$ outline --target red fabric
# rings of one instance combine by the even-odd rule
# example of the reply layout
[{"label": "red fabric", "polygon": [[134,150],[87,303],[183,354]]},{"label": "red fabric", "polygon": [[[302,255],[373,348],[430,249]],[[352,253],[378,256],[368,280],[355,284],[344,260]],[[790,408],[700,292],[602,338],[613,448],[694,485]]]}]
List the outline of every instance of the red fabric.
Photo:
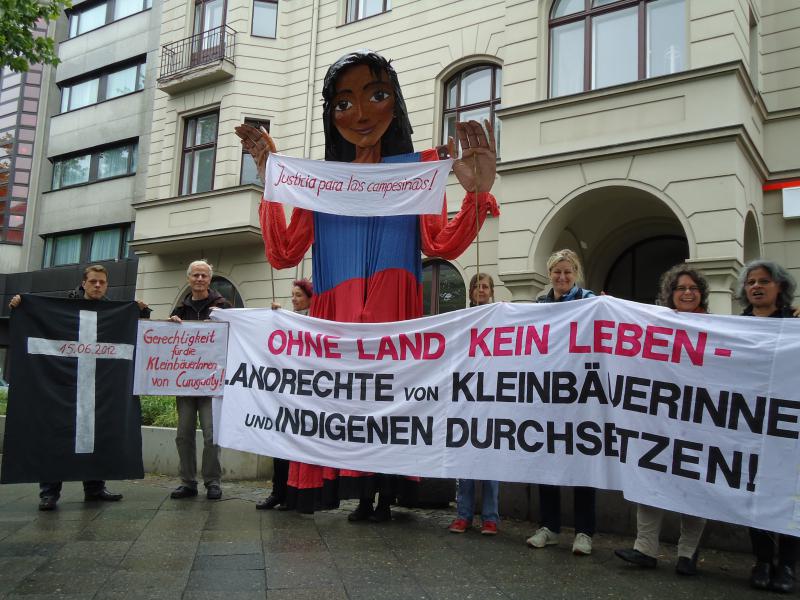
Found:
[{"label": "red fabric", "polygon": [[475,193],[467,193],[463,199],[461,209],[452,220],[448,223],[446,201],[441,215],[423,215],[420,219],[421,240],[422,252],[430,257],[439,257],[449,260],[455,259],[465,251],[475,238],[487,215],[498,216],[499,210],[496,199],[489,193],[478,193],[478,210],[475,209]]},{"label": "red fabric", "polygon": [[297,265],[303,258],[313,242],[314,237],[313,224],[313,212],[300,208],[293,209],[290,223],[287,227],[283,205],[275,202],[262,201],[259,205],[259,218],[263,237],[265,244],[265,254],[269,263],[276,269],[283,269]]},{"label": "red fabric", "polygon": [[[313,296],[309,315],[325,319],[343,322],[389,322],[414,318],[422,315],[422,288],[412,274],[402,269],[386,269],[367,279],[351,279],[326,292]],[[358,301],[347,301],[354,298],[358,299],[369,298],[365,304]],[[377,296],[373,290],[380,290]]]}]

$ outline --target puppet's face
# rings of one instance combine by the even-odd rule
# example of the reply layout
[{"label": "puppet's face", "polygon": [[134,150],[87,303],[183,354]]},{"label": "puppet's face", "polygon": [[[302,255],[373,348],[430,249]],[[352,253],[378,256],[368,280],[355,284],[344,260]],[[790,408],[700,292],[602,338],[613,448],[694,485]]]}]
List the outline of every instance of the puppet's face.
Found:
[{"label": "puppet's face", "polygon": [[336,91],[332,102],[334,123],[337,129],[344,139],[360,148],[369,148],[377,145],[391,124],[394,115],[395,95],[387,74],[383,71],[377,78],[367,65],[355,65],[344,70],[335,83]]}]

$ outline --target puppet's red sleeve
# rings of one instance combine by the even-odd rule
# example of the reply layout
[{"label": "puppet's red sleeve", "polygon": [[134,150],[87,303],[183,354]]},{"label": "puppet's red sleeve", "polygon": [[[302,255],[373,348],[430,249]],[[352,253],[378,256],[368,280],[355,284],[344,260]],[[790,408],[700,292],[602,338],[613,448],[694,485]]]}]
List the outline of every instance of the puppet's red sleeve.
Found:
[{"label": "puppet's red sleeve", "polygon": [[423,215],[420,220],[421,240],[422,252],[426,255],[432,257],[439,257],[450,260],[457,258],[465,251],[475,238],[487,215],[498,216],[499,210],[496,199],[489,192],[477,194],[477,211],[475,194],[470,192],[465,195],[460,211],[448,223],[447,214],[447,204],[445,199],[441,215]]},{"label": "puppet's red sleeve", "polygon": [[293,208],[289,226],[287,226],[283,205],[279,203],[262,200],[259,206],[259,218],[263,237],[265,244],[265,253],[268,261],[274,268],[279,269],[295,266],[302,260],[314,240],[313,215],[312,211],[300,208]]}]

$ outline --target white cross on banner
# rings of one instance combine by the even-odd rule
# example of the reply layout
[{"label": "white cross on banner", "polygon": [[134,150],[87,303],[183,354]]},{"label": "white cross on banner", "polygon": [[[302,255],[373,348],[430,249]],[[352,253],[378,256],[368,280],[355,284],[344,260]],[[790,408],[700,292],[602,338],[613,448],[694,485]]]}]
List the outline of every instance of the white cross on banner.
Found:
[{"label": "white cross on banner", "polygon": [[82,299],[64,299],[25,294],[20,305],[11,312],[9,354],[9,389],[0,483],[30,483],[46,481],[72,481],[134,479],[143,477],[141,434],[141,410],[137,399],[132,396],[136,330],[140,312],[136,302],[97,301]]},{"label": "white cross on banner", "polygon": [[73,358],[77,358],[77,392],[75,453],[94,453],[95,427],[95,387],[97,359],[105,359],[132,360],[134,346],[129,344],[105,343],[97,343],[97,312],[81,310],[79,314],[79,331],[78,340],[56,340],[37,338],[28,338],[28,353]]}]

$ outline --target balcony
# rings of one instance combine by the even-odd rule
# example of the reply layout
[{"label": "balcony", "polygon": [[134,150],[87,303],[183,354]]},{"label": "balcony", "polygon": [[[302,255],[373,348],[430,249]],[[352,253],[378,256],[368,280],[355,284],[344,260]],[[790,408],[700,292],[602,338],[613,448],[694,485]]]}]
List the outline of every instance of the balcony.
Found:
[{"label": "balcony", "polygon": [[231,79],[235,73],[235,31],[228,26],[223,25],[178,41],[162,46],[161,61],[157,88],[171,95],[182,93],[188,90]]},{"label": "balcony", "polygon": [[261,199],[261,191],[257,186],[245,185],[189,195],[157,200],[141,201],[133,204],[136,214],[135,239],[129,244],[137,253],[148,252],[158,254],[166,254],[187,251],[195,251],[199,248],[257,246],[262,244],[258,214],[258,206]]}]

